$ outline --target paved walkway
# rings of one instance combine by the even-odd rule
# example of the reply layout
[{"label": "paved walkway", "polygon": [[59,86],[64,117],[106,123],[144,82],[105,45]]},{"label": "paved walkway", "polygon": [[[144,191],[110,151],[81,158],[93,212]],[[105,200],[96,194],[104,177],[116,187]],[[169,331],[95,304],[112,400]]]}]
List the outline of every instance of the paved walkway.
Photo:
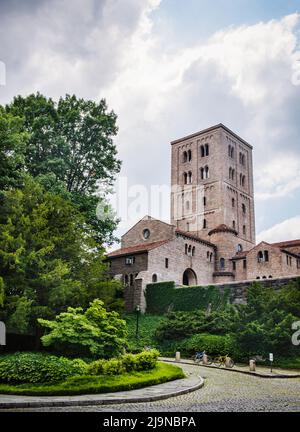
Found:
[{"label": "paved walkway", "polygon": [[201,376],[203,368],[213,368],[221,370],[225,372],[238,372],[246,374],[260,377],[265,378],[300,378],[300,370],[295,370],[289,369],[273,368],[272,373],[270,371],[270,367],[260,366],[256,366],[256,371],[254,372],[249,370],[249,366],[245,365],[238,364],[233,367],[235,368],[230,369],[223,366],[219,368],[215,366],[211,365],[203,365],[202,363],[196,364],[193,360],[183,359],[179,362],[176,362],[175,359],[169,358],[160,357],[159,360],[162,361],[174,363],[183,365],[185,364],[194,366],[196,365],[200,367],[199,372]]},{"label": "paved walkway", "polygon": [[6,395],[0,395],[0,409],[17,408],[29,408],[52,407],[83,406],[90,405],[133,403],[155,401],[181,395],[193,391],[200,389],[204,384],[204,380],[196,374],[188,374],[188,378],[173,381],[140,389],[128,391],[99,394],[72,396],[28,396]]},{"label": "paved walkway", "polygon": [[130,402],[121,404],[107,405],[74,406],[19,409],[15,409],[12,411],[39,411],[56,412],[60,411],[85,412],[143,412],[147,413],[154,412],[209,412],[213,411],[218,412],[263,412],[286,411],[295,411],[300,412],[300,378],[290,379],[263,379],[259,377],[238,373],[229,373],[219,369],[182,364],[183,369],[188,373],[197,375],[201,370],[201,374],[205,381],[205,385],[201,389],[182,395],[161,400],[149,402]]}]

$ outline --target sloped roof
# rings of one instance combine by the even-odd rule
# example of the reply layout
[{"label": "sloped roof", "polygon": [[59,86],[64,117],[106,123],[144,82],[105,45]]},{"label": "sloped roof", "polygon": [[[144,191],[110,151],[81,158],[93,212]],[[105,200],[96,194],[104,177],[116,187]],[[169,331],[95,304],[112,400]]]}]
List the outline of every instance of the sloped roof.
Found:
[{"label": "sloped roof", "polygon": [[222,224],[218,226],[210,231],[209,231],[208,235],[210,235],[219,232],[230,232],[236,235],[239,233],[234,229],[230,227],[225,224]]},{"label": "sloped roof", "polygon": [[198,241],[207,245],[211,247],[217,248],[216,247],[216,245],[212,243],[207,240],[201,238],[191,232],[187,232],[182,230],[177,229],[176,228],[175,233],[180,235],[184,237],[190,238],[190,239]]},{"label": "sloped roof", "polygon": [[273,246],[281,248],[285,248],[290,247],[300,246],[300,239],[296,239],[296,240],[285,241],[276,243],[272,243],[272,247]]},{"label": "sloped roof", "polygon": [[108,258],[112,258],[130,254],[138,253],[147,252],[150,250],[154,249],[166,243],[171,240],[162,240],[156,242],[139,244],[129,247],[125,248],[121,248],[112,252],[108,254],[107,255]]}]

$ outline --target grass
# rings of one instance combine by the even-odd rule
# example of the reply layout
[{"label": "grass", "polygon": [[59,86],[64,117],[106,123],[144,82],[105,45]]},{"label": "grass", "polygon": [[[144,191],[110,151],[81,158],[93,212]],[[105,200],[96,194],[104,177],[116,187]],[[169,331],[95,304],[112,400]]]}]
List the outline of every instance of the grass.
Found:
[{"label": "grass", "polygon": [[300,371],[300,357],[289,357],[291,358],[279,359],[277,360],[279,361],[275,361],[274,364],[275,367],[279,367],[285,369],[299,369]]},{"label": "grass", "polygon": [[140,372],[133,372],[120,375],[110,376],[79,376],[71,377],[62,382],[50,385],[44,384],[22,384],[18,385],[0,384],[0,394],[28,395],[35,396],[47,396],[70,395],[93,394],[131,390],[170,381],[177,379],[184,378],[185,376],[181,368],[173,365],[158,362],[156,367],[151,370]]}]

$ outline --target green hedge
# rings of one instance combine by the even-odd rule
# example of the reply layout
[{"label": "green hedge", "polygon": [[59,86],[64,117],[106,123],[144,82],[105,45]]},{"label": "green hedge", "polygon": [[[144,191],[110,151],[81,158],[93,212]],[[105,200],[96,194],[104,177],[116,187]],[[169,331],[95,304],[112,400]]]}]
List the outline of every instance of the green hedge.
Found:
[{"label": "green hedge", "polygon": [[222,295],[218,287],[212,286],[196,286],[179,288],[175,288],[175,283],[170,281],[171,282],[164,282],[149,284],[146,287],[146,293],[147,313],[159,314],[163,314],[169,311],[190,311],[198,309],[206,309],[210,303],[213,309],[218,309],[232,301],[230,288],[227,288]]},{"label": "green hedge", "polygon": [[229,336],[223,336],[207,334],[197,334],[180,342],[179,345],[180,350],[190,355],[194,354],[197,351],[206,351],[208,355],[216,356],[221,355],[229,355],[234,356],[235,349],[233,341]]},{"label": "green hedge", "polygon": [[12,383],[48,383],[61,381],[73,375],[78,375],[86,373],[87,367],[86,363],[80,359],[71,360],[63,357],[57,357],[52,355],[41,353],[25,353],[8,354],[0,357],[0,382]]},{"label": "green hedge", "polygon": [[126,374],[111,376],[112,375],[104,376],[79,376],[71,377],[58,384],[46,385],[27,384],[17,385],[0,384],[0,394],[31,395],[41,396],[62,395],[96,394],[103,393],[130,390],[158,384],[185,377],[182,369],[171,364],[157,363],[157,366],[153,369],[141,372],[134,371]]}]

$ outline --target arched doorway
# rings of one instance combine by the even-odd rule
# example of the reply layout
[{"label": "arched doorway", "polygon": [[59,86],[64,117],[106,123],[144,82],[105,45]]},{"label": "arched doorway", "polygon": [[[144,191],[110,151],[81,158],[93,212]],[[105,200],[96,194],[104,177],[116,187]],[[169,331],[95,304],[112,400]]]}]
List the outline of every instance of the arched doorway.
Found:
[{"label": "arched doorway", "polygon": [[192,269],[188,268],[190,269],[186,269],[183,274],[183,285],[187,285],[189,286],[193,285],[197,285],[197,278],[195,273]]}]

